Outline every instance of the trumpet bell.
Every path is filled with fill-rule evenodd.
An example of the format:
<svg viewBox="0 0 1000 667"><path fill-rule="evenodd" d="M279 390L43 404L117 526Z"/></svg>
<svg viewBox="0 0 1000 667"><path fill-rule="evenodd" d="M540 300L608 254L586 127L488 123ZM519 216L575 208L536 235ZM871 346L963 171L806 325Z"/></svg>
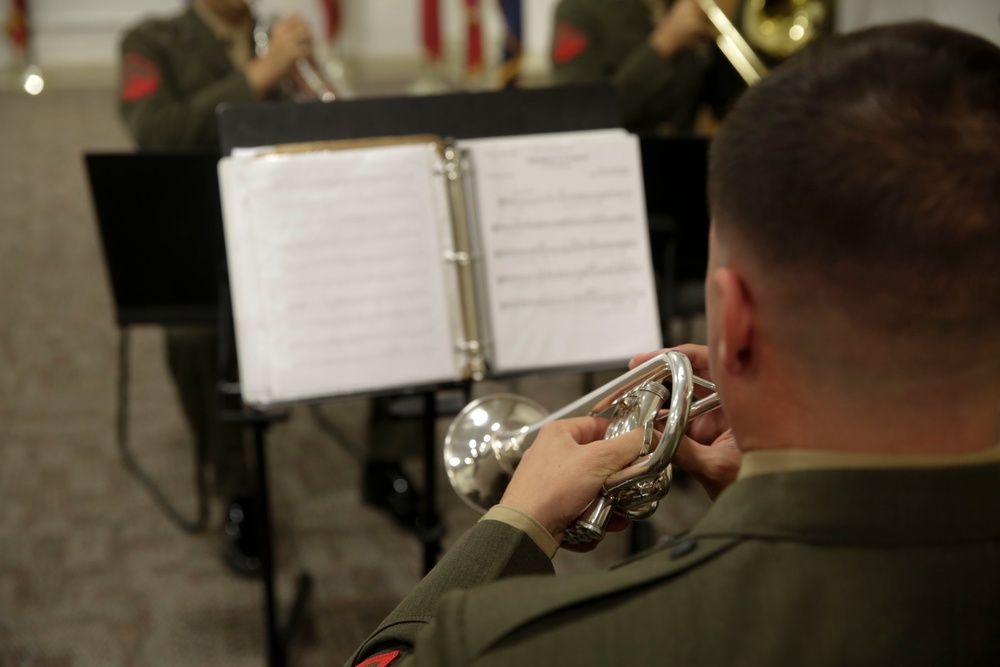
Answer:
<svg viewBox="0 0 1000 667"><path fill-rule="evenodd" d="M643 445L638 457L630 465L608 477L599 495L567 530L563 539L566 543L577 544L600 539L613 512L636 520L650 516L669 489L672 474L670 462L680 442L689 419L719 407L717 393L693 402L694 384L714 392L715 384L693 375L689 359L681 353L672 350L657 355L608 383L551 414L533 400L512 394L500 394L481 398L471 403L453 420L444 441L444 465L453 487L466 503L481 512L499 502L520 460L547 422L586 415L610 417L604 437L610 438L635 429L643 430ZM662 423L662 434L654 447L655 423ZM670 389L663 383L669 378Z"/></svg>
<svg viewBox="0 0 1000 667"><path fill-rule="evenodd" d="M445 437L443 450L445 469L452 487L469 506L482 513L499 502L521 455L521 435L549 414L541 404L529 398L512 394L497 394L478 399L468 404L453 420Z"/></svg>

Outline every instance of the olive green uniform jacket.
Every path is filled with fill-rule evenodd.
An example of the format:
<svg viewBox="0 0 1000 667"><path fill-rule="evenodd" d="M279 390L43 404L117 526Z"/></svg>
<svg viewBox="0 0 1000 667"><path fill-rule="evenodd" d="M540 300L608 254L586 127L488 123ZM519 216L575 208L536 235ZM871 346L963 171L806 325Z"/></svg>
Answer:
<svg viewBox="0 0 1000 667"><path fill-rule="evenodd" d="M649 47L648 38L654 26L649 8L642 0L562 0L556 8L551 56L555 81L562 84L612 81L618 93L623 127L638 133L689 133L693 128L696 115L702 105L708 103L720 118L746 86L715 46L683 52L669 59L662 58Z"/></svg>
<svg viewBox="0 0 1000 667"><path fill-rule="evenodd" d="M127 32L121 44L123 62L131 58L148 67L150 77L158 75L159 85L155 92L132 102L121 100L121 112L130 132L141 148L218 148L217 107L223 103L255 102L255 98L242 71L235 67L227 54L225 47L191 8L174 18L146 20ZM247 33L247 39L252 41L252 34Z"/></svg>
<svg viewBox="0 0 1000 667"><path fill-rule="evenodd" d="M740 480L724 492L706 516L687 537L639 556L606 573L553 577L549 561L525 534L498 521L480 521L382 624L353 657L351 664L388 650L414 651L404 665L731 665L1000 665L1000 464L935 469L811 471L761 475Z"/></svg>
<svg viewBox="0 0 1000 667"><path fill-rule="evenodd" d="M191 7L176 17L145 20L126 32L121 44L122 76L119 102L121 116L140 149L219 149L217 108L220 104L256 101L242 71L233 64L224 45ZM200 446L204 448L214 470L215 494L228 501L252 495L255 488L251 472L247 465L240 426L220 423L217 387L217 335L214 327L194 326L168 326L166 332L167 361L186 416ZM249 30L245 39L253 41Z"/></svg>

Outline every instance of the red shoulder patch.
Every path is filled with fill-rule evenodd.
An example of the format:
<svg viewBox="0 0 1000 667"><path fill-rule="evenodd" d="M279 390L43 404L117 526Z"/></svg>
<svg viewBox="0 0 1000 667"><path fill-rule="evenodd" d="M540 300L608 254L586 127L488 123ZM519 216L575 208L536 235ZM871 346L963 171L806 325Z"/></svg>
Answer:
<svg viewBox="0 0 1000 667"><path fill-rule="evenodd" d="M399 649L374 656L355 666L358 667L387 667L393 663L400 655Z"/></svg>
<svg viewBox="0 0 1000 667"><path fill-rule="evenodd" d="M159 90L162 84L162 76L159 66L147 57L137 52L127 52L124 57L122 73L121 100L126 103L135 102L155 93Z"/></svg>
<svg viewBox="0 0 1000 667"><path fill-rule="evenodd" d="M589 41L587 34L566 20L560 20L556 25L552 51L552 59L555 64L564 64L576 58L586 51Z"/></svg>

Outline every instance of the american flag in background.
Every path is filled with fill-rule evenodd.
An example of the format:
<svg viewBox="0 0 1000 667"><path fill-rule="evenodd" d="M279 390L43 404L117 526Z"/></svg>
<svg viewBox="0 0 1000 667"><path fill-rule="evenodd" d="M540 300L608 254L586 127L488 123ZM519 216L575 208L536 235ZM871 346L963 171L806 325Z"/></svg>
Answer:
<svg viewBox="0 0 1000 667"><path fill-rule="evenodd" d="M442 58L442 50L440 24L440 0L422 0L422 33L424 56L428 62L439 63Z"/></svg>
<svg viewBox="0 0 1000 667"><path fill-rule="evenodd" d="M466 78L470 81L478 80L482 74L483 64L481 9L480 0L465 0L467 28L466 61Z"/></svg>
<svg viewBox="0 0 1000 667"><path fill-rule="evenodd" d="M5 26L5 30L12 46L12 50L16 53L24 54L27 49L29 29L28 23L27 0L10 0L10 6Z"/></svg>
<svg viewBox="0 0 1000 667"><path fill-rule="evenodd" d="M340 0L321 0L321 4L323 8L326 19L325 26L326 37L328 41L335 41L339 36L343 26L341 6Z"/></svg>
<svg viewBox="0 0 1000 667"><path fill-rule="evenodd" d="M505 88L517 86L520 75L523 29L521 0L499 0L505 24L505 32L500 73L501 86Z"/></svg>

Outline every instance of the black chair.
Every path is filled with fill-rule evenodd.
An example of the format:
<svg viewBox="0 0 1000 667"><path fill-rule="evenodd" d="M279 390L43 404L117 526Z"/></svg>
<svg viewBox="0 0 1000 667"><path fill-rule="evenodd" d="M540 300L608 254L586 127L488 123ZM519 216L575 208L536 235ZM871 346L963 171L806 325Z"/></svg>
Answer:
<svg viewBox="0 0 1000 667"><path fill-rule="evenodd" d="M129 446L130 327L137 325L215 325L218 319L220 279L225 275L225 257L217 174L218 152L207 151L87 152L84 161L119 328L117 416L116 442L124 464L148 490L158 505L180 528L190 533L205 529L208 518L205 444L196 441L193 446L196 502L195 518L185 517L137 461Z"/></svg>

